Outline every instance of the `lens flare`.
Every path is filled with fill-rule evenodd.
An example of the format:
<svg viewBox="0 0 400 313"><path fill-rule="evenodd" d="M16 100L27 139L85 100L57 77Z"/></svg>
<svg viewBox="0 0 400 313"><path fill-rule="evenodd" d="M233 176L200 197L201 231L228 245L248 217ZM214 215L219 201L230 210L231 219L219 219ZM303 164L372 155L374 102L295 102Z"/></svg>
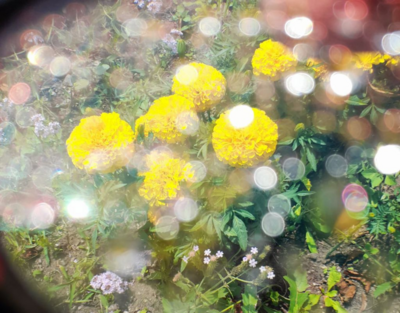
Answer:
<svg viewBox="0 0 400 313"><path fill-rule="evenodd" d="M279 213L282 217L286 217L290 212L291 208L291 204L289 198L282 194L278 194L271 197L268 202L268 208L269 212Z"/></svg>
<svg viewBox="0 0 400 313"><path fill-rule="evenodd" d="M285 228L285 222L283 218L280 214L272 212L268 212L263 218L261 223L262 229L265 234L270 237L275 237L280 236L283 232Z"/></svg>
<svg viewBox="0 0 400 313"><path fill-rule="evenodd" d="M288 36L295 39L299 39L307 36L311 34L313 30L313 24L312 20L306 17L297 17L287 21L284 26L285 32Z"/></svg>
<svg viewBox="0 0 400 313"><path fill-rule="evenodd" d="M41 46L35 46L30 49L27 55L28 60L30 64L43 68L49 65L55 56L55 53L52 47L44 45L39 45Z"/></svg>
<svg viewBox="0 0 400 313"><path fill-rule="evenodd" d="M35 228L42 229L46 229L50 227L54 224L55 217L55 213L53 209L49 204L45 203L38 203L33 209L31 215L31 223Z"/></svg>
<svg viewBox="0 0 400 313"><path fill-rule="evenodd" d="M277 175L275 171L271 168L266 166L262 166L262 167L257 168L255 172L254 173L254 180L255 184L258 188L263 190L267 190L271 189L275 187L278 181Z"/></svg>
<svg viewBox="0 0 400 313"><path fill-rule="evenodd" d="M73 219L84 219L88 217L90 213L90 208L89 206L84 200L80 199L72 199L68 204L66 208L66 212L69 217Z"/></svg>
<svg viewBox="0 0 400 313"><path fill-rule="evenodd" d="M288 91L292 94L296 96L302 96L308 94L309 94L314 90L315 86L315 82L312 76L307 73L302 72L298 72L287 77L285 81L285 85Z"/></svg>
<svg viewBox="0 0 400 313"><path fill-rule="evenodd" d="M239 29L241 32L242 33L247 36L256 36L260 31L261 27L260 23L257 19L248 17L240 20L239 25Z"/></svg>
<svg viewBox="0 0 400 313"><path fill-rule="evenodd" d="M331 74L330 79L330 86L334 94L335 94L342 97L347 96L351 93L353 89L353 85L352 81L348 75L344 73L338 72L336 72Z"/></svg>
<svg viewBox="0 0 400 313"><path fill-rule="evenodd" d="M177 200L174 206L174 212L177 219L182 222L189 222L193 220L197 217L199 209L196 203L193 199L189 198L182 198L178 200Z"/></svg>
<svg viewBox="0 0 400 313"><path fill-rule="evenodd" d="M29 85L25 83L21 82L17 83L11 87L8 93L8 97L11 101L13 103L19 105L23 104L28 101L31 95L31 89Z"/></svg>
<svg viewBox="0 0 400 313"><path fill-rule="evenodd" d="M155 225L155 230L157 234L161 239L166 240L170 240L176 238L179 232L179 223L175 217L171 216L163 216L157 220L156 227Z"/></svg>
<svg viewBox="0 0 400 313"><path fill-rule="evenodd" d="M195 183L202 181L206 177L207 173L207 169L205 165L202 162L198 161L191 161L187 163L186 164L184 168L184 175L186 180Z"/></svg>
<svg viewBox="0 0 400 313"><path fill-rule="evenodd" d="M328 173L333 177L338 178L343 176L347 173L348 165L347 161L346 160L343 156L337 154L333 154L328 157L325 163L325 166Z"/></svg>
<svg viewBox="0 0 400 313"><path fill-rule="evenodd" d="M395 174L400 171L400 145L387 145L379 147L374 159L374 164L378 171L383 174L388 175Z"/></svg>
<svg viewBox="0 0 400 313"><path fill-rule="evenodd" d="M54 77L62 77L69 73L71 69L71 64L70 60L66 57L62 56L58 56L53 59L50 64L50 71Z"/></svg>
<svg viewBox="0 0 400 313"><path fill-rule="evenodd" d="M253 110L250 106L246 105L237 105L229 111L229 120L233 127L237 129L244 128L248 126L253 122L254 118L254 114Z"/></svg>
<svg viewBox="0 0 400 313"><path fill-rule="evenodd" d="M198 74L199 76L197 69L193 66L189 64L188 65L184 65L180 67L176 70L175 79L180 83L184 85L189 85L193 83L198 79Z"/></svg>
<svg viewBox="0 0 400 313"><path fill-rule="evenodd" d="M205 17L200 21L199 25L199 29L201 33L205 36L209 37L217 35L221 30L221 22L217 19L213 17Z"/></svg>
<svg viewBox="0 0 400 313"><path fill-rule="evenodd" d="M362 186L355 184L349 184L343 189L342 194L342 201L346 209L351 212L357 212L355 213L362 212L367 207L368 203L368 195L364 188Z"/></svg>
<svg viewBox="0 0 400 313"><path fill-rule="evenodd" d="M386 54L392 55L396 55L400 54L400 32L392 32L394 33L389 33L384 35L381 42L382 48Z"/></svg>
<svg viewBox="0 0 400 313"><path fill-rule="evenodd" d="M144 19L138 18L134 18L128 20L123 23L123 28L126 34L130 37L139 37L143 36L148 28L148 24L147 23Z"/></svg>
<svg viewBox="0 0 400 313"><path fill-rule="evenodd" d="M285 174L288 180L293 181L301 179L304 175L305 173L305 166L302 161L296 158L289 158L284 161L284 162L282 166L283 171Z"/></svg>

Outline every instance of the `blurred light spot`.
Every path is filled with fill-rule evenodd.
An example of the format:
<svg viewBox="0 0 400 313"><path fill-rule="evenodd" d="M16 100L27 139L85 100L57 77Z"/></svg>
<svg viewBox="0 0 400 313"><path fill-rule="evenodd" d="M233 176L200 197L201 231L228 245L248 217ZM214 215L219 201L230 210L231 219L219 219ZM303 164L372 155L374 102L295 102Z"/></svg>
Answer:
<svg viewBox="0 0 400 313"><path fill-rule="evenodd" d="M333 154L328 157L325 163L325 166L327 171L332 177L336 177L336 178L344 176L347 172L348 166L347 162L345 158L337 154Z"/></svg>
<svg viewBox="0 0 400 313"><path fill-rule="evenodd" d="M145 32L148 28L148 26L147 22L143 19L138 18L134 18L128 20L123 23L123 28L126 34L130 37L138 37L143 36Z"/></svg>
<svg viewBox="0 0 400 313"><path fill-rule="evenodd" d="M32 181L36 188L41 189L51 189L52 179L54 175L53 169L49 167L45 166L40 166L34 170L32 174Z"/></svg>
<svg viewBox="0 0 400 313"><path fill-rule="evenodd" d="M334 114L332 112L323 110L319 110L313 113L313 123L314 127L315 127L323 133L329 133L335 130L336 128L336 118Z"/></svg>
<svg viewBox="0 0 400 313"><path fill-rule="evenodd" d="M298 43L300 44L296 44L293 48L293 53L297 60L301 62L304 62L308 60L306 59L313 57L314 55L314 50L311 45L303 43Z"/></svg>
<svg viewBox="0 0 400 313"><path fill-rule="evenodd" d="M346 46L338 44L334 44L336 45L322 47L321 52L322 52L322 56L324 59L328 58L327 63L331 62L337 65L338 67L343 68L347 68L350 63L352 60L352 53L350 49Z"/></svg>
<svg viewBox="0 0 400 313"><path fill-rule="evenodd" d="M178 68L175 75L175 79L180 83L184 85L189 85L193 83L197 80L198 76L198 72L196 68L194 66L190 65L185 65Z"/></svg>
<svg viewBox="0 0 400 313"><path fill-rule="evenodd" d="M314 90L315 86L315 82L312 76L306 73L302 72L298 72L287 77L285 81L285 83L287 90L291 93L296 96L300 96L305 95L310 93Z"/></svg>
<svg viewBox="0 0 400 313"><path fill-rule="evenodd" d="M229 111L229 120L232 126L237 129L244 128L248 126L253 122L254 118L254 113L251 107L247 105L237 105Z"/></svg>
<svg viewBox="0 0 400 313"><path fill-rule="evenodd" d="M128 277L136 277L141 275L142 270L151 260L151 255L150 251L138 251L134 249L130 249L125 247L113 246L112 250L108 251L105 257L108 268L113 272L121 276Z"/></svg>
<svg viewBox="0 0 400 313"><path fill-rule="evenodd" d="M39 203L34 207L30 217L31 219L31 223L35 228L42 229L46 229L52 226L54 222L55 218L55 214L53 209L49 204L45 203Z"/></svg>
<svg viewBox="0 0 400 313"><path fill-rule="evenodd" d="M200 125L199 124L200 122L196 112L192 111L187 111L179 114L176 119L175 124L177 129L182 133L186 135L192 135L196 134L198 130Z"/></svg>
<svg viewBox="0 0 400 313"><path fill-rule="evenodd" d="M341 22L341 24L340 31L342 35L348 38L357 38L361 36L362 36L363 28L363 23L359 21L348 19L347 19Z"/></svg>
<svg viewBox="0 0 400 313"><path fill-rule="evenodd" d="M199 209L196 203L193 199L189 198L179 198L181 199L177 200L174 206L174 211L176 218L180 221L185 222L189 222L193 220L197 217Z"/></svg>
<svg viewBox="0 0 400 313"><path fill-rule="evenodd" d="M287 35L292 38L297 39L304 37L305 37L311 34L313 30L313 24L312 20L306 17L298 17L291 19L286 22L284 28Z"/></svg>
<svg viewBox="0 0 400 313"><path fill-rule="evenodd" d="M387 128L389 130L394 133L400 133L400 110L398 109L388 109L384 114L383 118L385 125Z"/></svg>
<svg viewBox="0 0 400 313"><path fill-rule="evenodd" d="M361 147L357 146L352 146L348 148L345 153L345 157L348 162L348 164L359 164L365 159L365 155L364 151Z"/></svg>
<svg viewBox="0 0 400 313"><path fill-rule="evenodd" d="M21 34L20 39L20 46L25 50L27 50L33 46L38 45L44 43L44 39L42 34L40 31L33 29L28 29Z"/></svg>
<svg viewBox="0 0 400 313"><path fill-rule="evenodd" d="M184 175L186 180L195 183L202 181L206 176L207 172L207 168L206 167L202 162L198 161L191 161L187 163L186 164L184 168Z"/></svg>
<svg viewBox="0 0 400 313"><path fill-rule="evenodd" d="M146 157L150 154L150 151L145 149L135 149L135 152L130 160L126 166L128 173L133 176L136 175L135 171L141 172L145 172L149 170L149 168L146 161Z"/></svg>
<svg viewBox="0 0 400 313"><path fill-rule="evenodd" d="M260 32L261 26L258 20L254 18L247 17L240 20L239 24L239 28L242 33L247 36L255 36Z"/></svg>
<svg viewBox="0 0 400 313"><path fill-rule="evenodd" d="M357 140L361 141L367 139L371 134L371 125L367 119L356 116L354 116L347 121L347 129L351 137Z"/></svg>
<svg viewBox="0 0 400 313"><path fill-rule="evenodd" d="M360 212L364 210L367 206L368 204L368 195L364 188L362 186L355 184L348 184L344 189L342 193L342 201L345 206L346 209L352 212Z"/></svg>
<svg viewBox="0 0 400 313"><path fill-rule="evenodd" d="M289 213L291 209L291 204L289 198L288 198L282 194L278 194L271 197L268 202L268 208L269 212L279 213L282 217L286 217Z"/></svg>
<svg viewBox="0 0 400 313"><path fill-rule="evenodd" d="M263 218L261 223L262 229L266 235L270 236L271 237L276 237L280 235L284 232L285 224L285 222L283 218L280 214L273 212L268 212Z"/></svg>
<svg viewBox="0 0 400 313"><path fill-rule="evenodd" d="M390 55L396 55L400 54L400 32L392 32L394 33L389 33L384 35L381 42L382 48L384 52Z"/></svg>
<svg viewBox="0 0 400 313"><path fill-rule="evenodd" d="M110 74L109 79L110 85L114 88L121 89L119 90L124 90L128 88L133 82L133 75L131 71L125 68L117 68Z"/></svg>
<svg viewBox="0 0 400 313"><path fill-rule="evenodd" d="M31 89L29 85L25 83L20 82L15 84L14 84L10 89L8 93L8 98L15 104L19 105L23 104L28 101L31 95Z"/></svg>
<svg viewBox="0 0 400 313"><path fill-rule="evenodd" d="M51 28L64 29L66 26L66 18L61 15L55 14L48 14L44 19L42 23L42 28L46 31L50 31Z"/></svg>
<svg viewBox="0 0 400 313"><path fill-rule="evenodd" d="M10 165L9 165L12 170L13 176L18 180L22 179L27 178L30 173L32 170L32 164L29 158L25 156L20 156L15 158L14 158L10 161Z"/></svg>
<svg viewBox="0 0 400 313"><path fill-rule="evenodd" d="M199 24L199 29L202 34L206 36L214 36L218 34L220 32L221 28L221 22L217 19L213 17L206 17L202 19Z"/></svg>
<svg viewBox="0 0 400 313"><path fill-rule="evenodd" d="M4 146L8 145L15 139L16 133L16 129L15 125L11 122L4 122L0 124L0 146Z"/></svg>
<svg viewBox="0 0 400 313"><path fill-rule="evenodd" d="M351 80L348 75L345 74L340 72L335 72L331 74L330 79L330 86L334 94L335 94L342 97L347 96L351 93L353 88L353 84Z"/></svg>
<svg viewBox="0 0 400 313"><path fill-rule="evenodd" d="M28 60L30 64L37 66L42 68L50 64L50 63L55 56L55 53L52 47L44 45L41 45L37 46L33 46L29 51L27 55Z"/></svg>
<svg viewBox="0 0 400 313"><path fill-rule="evenodd" d="M170 240L176 238L179 232L179 223L175 217L171 216L164 216L160 218L159 218L155 226L155 230L157 234L161 239L166 240Z"/></svg>
<svg viewBox="0 0 400 313"><path fill-rule="evenodd" d="M285 174L288 180L292 181L301 179L304 176L305 172L305 167L302 161L296 158L289 158L284 161L284 162L282 166L283 171Z"/></svg>
<svg viewBox="0 0 400 313"><path fill-rule="evenodd" d="M15 117L15 121L17 125L21 128L26 128L32 125L33 123L32 119L30 118L36 114L36 111L31 107L24 107L17 110L17 112Z"/></svg>
<svg viewBox="0 0 400 313"><path fill-rule="evenodd" d="M266 166L262 166L262 167L257 168L255 172L254 173L254 181L257 187L263 190L267 190L271 189L275 187L278 181L277 175L275 171L271 168Z"/></svg>
<svg viewBox="0 0 400 313"><path fill-rule="evenodd" d="M4 222L12 226L17 227L21 227L25 226L27 218L27 214L28 210L23 206L19 203L9 203L2 211L2 215L1 213Z"/></svg>
<svg viewBox="0 0 400 313"><path fill-rule="evenodd" d="M123 23L128 20L136 17L139 13L139 12L136 6L128 3L127 4L123 4L117 8L117 9L115 12L116 19L121 23Z"/></svg>
<svg viewBox="0 0 400 313"><path fill-rule="evenodd" d="M362 20L367 17L369 11L368 7L364 1L350 0L352 1L346 1L344 5L344 10L347 17L347 18L355 20Z"/></svg>
<svg viewBox="0 0 400 313"><path fill-rule="evenodd" d="M71 64L70 60L66 57L62 56L58 56L53 59L50 64L50 71L54 77L61 77L66 75L71 69Z"/></svg>
<svg viewBox="0 0 400 313"><path fill-rule="evenodd" d="M83 200L79 199L72 199L68 204L66 208L66 212L68 216L74 219L83 219L88 217L90 213L90 208L88 204Z"/></svg>
<svg viewBox="0 0 400 313"><path fill-rule="evenodd" d="M390 175L395 174L400 171L400 145L387 145L379 147L374 159L375 166L379 172L386 175Z"/></svg>

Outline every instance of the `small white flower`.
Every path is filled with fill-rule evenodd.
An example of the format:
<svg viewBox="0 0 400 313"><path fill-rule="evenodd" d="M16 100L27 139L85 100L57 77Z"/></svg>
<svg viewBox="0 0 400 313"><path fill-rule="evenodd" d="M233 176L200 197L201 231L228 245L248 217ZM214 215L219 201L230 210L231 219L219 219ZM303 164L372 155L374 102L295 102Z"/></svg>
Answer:
<svg viewBox="0 0 400 313"><path fill-rule="evenodd" d="M258 251L257 247L252 247L251 250L252 255L253 254L257 254L258 252Z"/></svg>
<svg viewBox="0 0 400 313"><path fill-rule="evenodd" d="M274 272L270 271L272 272L268 272L267 277L269 279L273 279L275 276Z"/></svg>
<svg viewBox="0 0 400 313"><path fill-rule="evenodd" d="M267 269L263 266L262 265L259 269L261 273L265 272L266 270Z"/></svg>
<svg viewBox="0 0 400 313"><path fill-rule="evenodd" d="M216 254L217 259L218 258L222 258L224 253L222 251L218 251Z"/></svg>
<svg viewBox="0 0 400 313"><path fill-rule="evenodd" d="M204 255L206 256L210 256L211 255L211 251L212 250L208 249L204 251Z"/></svg>
<svg viewBox="0 0 400 313"><path fill-rule="evenodd" d="M205 257L204 260L204 264L209 264L210 262L210 258L209 257Z"/></svg>
<svg viewBox="0 0 400 313"><path fill-rule="evenodd" d="M199 249L199 245L198 247L197 245L193 247L193 251L197 252Z"/></svg>
<svg viewBox="0 0 400 313"><path fill-rule="evenodd" d="M247 260L249 259L245 256L246 257L243 257L242 261L245 262L249 261Z"/></svg>
<svg viewBox="0 0 400 313"><path fill-rule="evenodd" d="M249 263L250 267L254 267L252 268L256 267L256 265L258 262L256 260L252 259L252 261L251 259Z"/></svg>
<svg viewBox="0 0 400 313"><path fill-rule="evenodd" d="M185 256L182 258L185 263L187 263L189 259L189 257L187 256Z"/></svg>

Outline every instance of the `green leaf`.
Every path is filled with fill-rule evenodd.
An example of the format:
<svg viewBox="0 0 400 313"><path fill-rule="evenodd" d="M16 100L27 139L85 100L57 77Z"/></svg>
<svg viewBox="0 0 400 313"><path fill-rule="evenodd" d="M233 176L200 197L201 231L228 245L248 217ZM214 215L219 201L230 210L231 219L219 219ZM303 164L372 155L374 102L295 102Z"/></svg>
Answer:
<svg viewBox="0 0 400 313"><path fill-rule="evenodd" d="M370 100L368 97L364 98L365 99L361 99L356 95L352 95L354 96L350 96L348 100L345 101L347 104L357 106L362 106L367 105Z"/></svg>
<svg viewBox="0 0 400 313"><path fill-rule="evenodd" d="M328 291L330 291L341 279L341 273L337 271L336 267L334 266L333 265L330 269L329 273L328 282Z"/></svg>
<svg viewBox="0 0 400 313"><path fill-rule="evenodd" d="M100 299L102 306L103 306L107 309L109 306L108 300L107 299L104 295L100 295Z"/></svg>
<svg viewBox="0 0 400 313"><path fill-rule="evenodd" d="M237 234L239 244L242 250L246 250L247 246L248 236L246 227L244 222L236 216L234 216L233 223L233 228Z"/></svg>
<svg viewBox="0 0 400 313"><path fill-rule="evenodd" d="M309 294L309 298L307 304L303 309L307 311L312 309L311 308L319 302L321 295L315 294Z"/></svg>
<svg viewBox="0 0 400 313"><path fill-rule="evenodd" d="M251 220L255 220L255 219L254 215L249 212L246 210L235 210L235 213L239 215L244 218L247 218Z"/></svg>
<svg viewBox="0 0 400 313"><path fill-rule="evenodd" d="M387 282L377 286L374 292L373 296L376 298L388 291L395 286L395 284L391 282Z"/></svg>
<svg viewBox="0 0 400 313"><path fill-rule="evenodd" d="M257 294L255 286L247 285L245 287L245 292L246 293L242 294L243 304L241 308L242 308L243 313L256 313L256 306L258 301L257 298Z"/></svg>
<svg viewBox="0 0 400 313"><path fill-rule="evenodd" d="M395 186L397 183L395 177L392 175L387 175L385 178L385 184L391 186Z"/></svg>
<svg viewBox="0 0 400 313"><path fill-rule="evenodd" d="M340 305L338 301L335 301L328 297L326 297L325 300L325 306L330 307L331 307L338 313L348 313L347 310L346 310Z"/></svg>
<svg viewBox="0 0 400 313"><path fill-rule="evenodd" d="M308 230L306 233L306 242L311 253L318 253L318 252L317 248L316 243L312 235Z"/></svg>
<svg viewBox="0 0 400 313"><path fill-rule="evenodd" d="M248 207L254 205L254 203L249 201L245 201L247 202L240 203L238 204L242 207Z"/></svg>
<svg viewBox="0 0 400 313"><path fill-rule="evenodd" d="M309 162L311 166L314 171L317 171L317 161L315 156L313 152L308 148L306 150L307 159Z"/></svg>
<svg viewBox="0 0 400 313"><path fill-rule="evenodd" d="M302 292L306 290L308 288L307 275L306 271L303 268L299 267L294 271L293 275L296 283L297 289L298 292Z"/></svg>

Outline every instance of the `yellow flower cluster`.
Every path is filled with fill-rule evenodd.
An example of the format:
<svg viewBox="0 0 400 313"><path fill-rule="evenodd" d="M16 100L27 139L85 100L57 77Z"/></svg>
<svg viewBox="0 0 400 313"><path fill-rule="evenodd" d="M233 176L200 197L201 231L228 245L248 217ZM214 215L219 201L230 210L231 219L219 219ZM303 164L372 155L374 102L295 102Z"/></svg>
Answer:
<svg viewBox="0 0 400 313"><path fill-rule="evenodd" d="M353 63L355 67L364 71L369 71L371 74L373 71L373 65L376 65L384 63L391 60L391 57L388 55L382 55L381 53L377 52L361 52L357 53L354 53L352 59Z"/></svg>
<svg viewBox="0 0 400 313"><path fill-rule="evenodd" d="M186 138L185 131L189 125L186 123L190 123L190 119L185 119L188 114L197 117L194 108L193 102L179 95L170 95L172 96L163 97L154 101L154 103L146 114L140 117L136 122L135 130L137 135L138 129L143 125L145 136L148 136L149 132L153 133L154 137L164 142L173 144L182 142Z"/></svg>
<svg viewBox="0 0 400 313"><path fill-rule="evenodd" d="M144 177L144 181L142 185L139 189L139 194L148 201L151 206L164 206L166 200L172 200L176 198L180 189L180 183L184 178L184 167L186 162L182 159L178 158L174 158L168 153L159 152L155 158L150 152L149 158L152 160L147 163L150 167L149 171L139 174ZM153 161L157 159L157 163Z"/></svg>
<svg viewBox="0 0 400 313"><path fill-rule="evenodd" d="M219 102L224 97L226 90L226 79L218 70L211 66L194 62L182 67L178 73L174 76L172 90L175 94L180 95L188 99L194 103L197 112L202 112L211 108Z"/></svg>
<svg viewBox="0 0 400 313"><path fill-rule="evenodd" d="M212 141L213 147L218 158L222 162L228 164L233 167L250 167L267 160L274 152L276 148L278 136L278 126L261 110L253 108L254 118L251 124L243 128L235 129L229 120L229 111L223 113L217 121L212 134Z"/></svg>
<svg viewBox="0 0 400 313"><path fill-rule="evenodd" d="M284 74L290 72L294 70L297 64L297 60L289 49L289 48L282 44L271 40L268 40L261 43L259 48L255 51L252 59L253 73L257 76L265 76L269 78L273 81L279 80Z"/></svg>
<svg viewBox="0 0 400 313"><path fill-rule="evenodd" d="M104 113L99 116L92 116L82 119L79 125L75 127L66 143L68 153L73 163L77 168L84 169L90 173L96 172L105 173L110 173L121 167L125 166L133 152L133 146L134 132L128 123L120 119L119 114L115 113Z"/></svg>
<svg viewBox="0 0 400 313"><path fill-rule="evenodd" d="M326 64L321 60L314 58L309 58L306 63L307 68L308 68L314 72L314 77L317 78L325 79L328 73L328 68Z"/></svg>

